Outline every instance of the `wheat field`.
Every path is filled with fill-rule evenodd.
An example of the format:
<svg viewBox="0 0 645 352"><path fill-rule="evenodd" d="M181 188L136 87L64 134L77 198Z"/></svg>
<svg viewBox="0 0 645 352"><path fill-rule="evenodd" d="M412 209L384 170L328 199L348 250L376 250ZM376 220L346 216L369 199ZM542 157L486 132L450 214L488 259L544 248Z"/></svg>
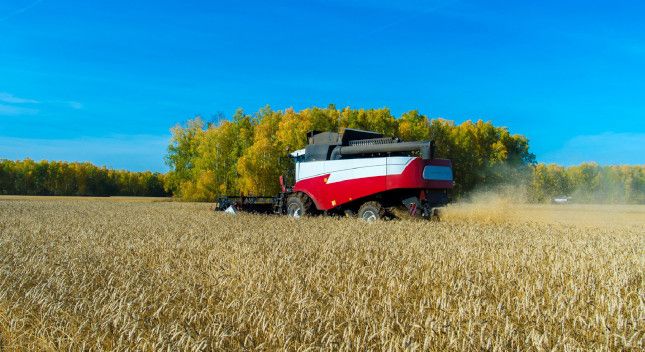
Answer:
<svg viewBox="0 0 645 352"><path fill-rule="evenodd" d="M118 350L345 350L492 351L527 350L643 350L645 346L645 207L517 206L491 203L447 208L442 222L391 221L368 224L355 219L318 217L295 220L284 217L241 214L234 216L210 211L208 204L124 200L0 197L0 351Z"/></svg>

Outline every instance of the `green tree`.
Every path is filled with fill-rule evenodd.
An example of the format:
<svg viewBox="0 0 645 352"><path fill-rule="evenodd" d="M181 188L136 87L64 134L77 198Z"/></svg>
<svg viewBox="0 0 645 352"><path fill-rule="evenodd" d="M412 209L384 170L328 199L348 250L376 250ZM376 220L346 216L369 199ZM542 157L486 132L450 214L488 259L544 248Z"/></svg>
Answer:
<svg viewBox="0 0 645 352"><path fill-rule="evenodd" d="M166 163L171 169L167 177L166 188L176 194L181 195L181 188L184 183L192 181L194 162L198 154L198 147L203 133L204 123L199 116L187 122L185 127L178 125L171 129L172 135L166 158Z"/></svg>
<svg viewBox="0 0 645 352"><path fill-rule="evenodd" d="M285 157L286 152L283 148L277 136L282 116L282 112L273 110L267 106L259 111L256 117L256 125L254 131L253 145L247 149L238 161L237 168L239 176L239 188L242 193L248 195L257 195L274 194L279 191L279 186L278 179L287 166L287 161Z"/></svg>
<svg viewBox="0 0 645 352"><path fill-rule="evenodd" d="M399 119L398 126L398 135L402 140L406 141L429 140L431 131L430 126L430 122L426 116L422 115L416 110L412 110L403 114Z"/></svg>
<svg viewBox="0 0 645 352"><path fill-rule="evenodd" d="M374 131L389 136L393 136L397 134L398 130L398 126L396 120L388 108L376 109L364 109L354 110L347 107L340 113L340 128L351 128Z"/></svg>
<svg viewBox="0 0 645 352"><path fill-rule="evenodd" d="M98 167L90 163L70 163L55 161L44 161L36 162L28 158L22 161L0 160L0 194L47 195L64 195L100 196L119 195L146 196L168 196L163 187L164 176L158 173L144 172L138 173L121 170L112 170L105 167Z"/></svg>

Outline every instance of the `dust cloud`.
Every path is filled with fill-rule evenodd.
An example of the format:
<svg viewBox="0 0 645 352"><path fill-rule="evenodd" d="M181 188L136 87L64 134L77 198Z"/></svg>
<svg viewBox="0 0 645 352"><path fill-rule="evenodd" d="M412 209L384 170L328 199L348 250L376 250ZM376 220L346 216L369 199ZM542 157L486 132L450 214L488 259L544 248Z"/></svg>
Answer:
<svg viewBox="0 0 645 352"><path fill-rule="evenodd" d="M441 219L445 221L459 221L489 223L506 223L510 222L535 223L549 223L576 226L602 227L607 226L637 226L642 228L645 235L645 205L597 204L530 204L527 200L527 189L520 186L508 186L492 190L473 192L469 197L450 204L441 211Z"/></svg>

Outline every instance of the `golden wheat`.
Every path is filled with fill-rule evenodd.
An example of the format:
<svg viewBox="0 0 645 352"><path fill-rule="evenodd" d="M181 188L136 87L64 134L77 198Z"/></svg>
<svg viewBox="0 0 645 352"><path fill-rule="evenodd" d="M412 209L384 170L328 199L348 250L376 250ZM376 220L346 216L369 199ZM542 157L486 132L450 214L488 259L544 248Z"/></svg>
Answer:
<svg viewBox="0 0 645 352"><path fill-rule="evenodd" d="M590 350L643 350L645 335L645 235L642 208L635 208L634 222L587 226L513 216L509 222L498 214L486 217L487 208L450 207L443 222L395 221L367 224L354 219L310 218L296 221L285 217L212 213L207 204L23 199L0 199L0 350L279 350ZM530 215L530 207L520 209Z"/></svg>

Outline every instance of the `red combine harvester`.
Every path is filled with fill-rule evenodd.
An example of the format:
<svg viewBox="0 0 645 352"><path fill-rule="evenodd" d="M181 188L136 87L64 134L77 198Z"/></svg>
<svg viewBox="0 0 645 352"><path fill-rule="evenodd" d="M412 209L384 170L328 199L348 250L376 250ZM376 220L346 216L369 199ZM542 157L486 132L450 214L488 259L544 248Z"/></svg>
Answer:
<svg viewBox="0 0 645 352"><path fill-rule="evenodd" d="M331 132L309 132L307 146L290 154L294 161L293 186L286 186L281 178L282 192L276 196L246 197L223 197L218 199L216 209L232 211L240 210L260 212L272 212L297 217L322 213L356 215L360 218L370 221L393 216L398 212L402 211L412 216L430 218L437 216L437 208L449 203L448 192L454 186L451 160L434 158L434 143L429 141L402 142L397 138L385 137L378 133L346 128L342 134Z"/></svg>

